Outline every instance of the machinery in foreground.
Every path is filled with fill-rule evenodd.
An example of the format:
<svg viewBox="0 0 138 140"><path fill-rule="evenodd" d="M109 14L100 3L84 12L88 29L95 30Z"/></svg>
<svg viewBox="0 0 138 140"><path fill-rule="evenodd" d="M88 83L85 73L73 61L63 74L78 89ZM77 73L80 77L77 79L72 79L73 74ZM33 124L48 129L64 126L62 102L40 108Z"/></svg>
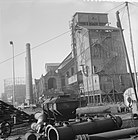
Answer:
<svg viewBox="0 0 138 140"><path fill-rule="evenodd" d="M6 103L0 100L0 136L1 138L5 138L9 136L11 132L12 127L15 125L26 123L26 122L29 123L36 120L34 118L33 115L30 115L25 112L20 110L16 108L12 105Z"/></svg>
<svg viewBox="0 0 138 140"><path fill-rule="evenodd" d="M105 132L118 130L121 129L122 123L122 118L118 116L114 116L110 114L108 117L96 118L94 118L90 116L83 115L79 116L76 112L76 111L79 106L79 101L80 100L69 97L71 96L62 96L46 100L43 104L43 110L44 111L35 113L35 119L37 119L37 122L32 123L31 127L32 131L30 134L30 132L25 135L26 140L37 139L41 140L45 139L52 140L74 140L79 137L78 136L86 134L91 135Z"/></svg>

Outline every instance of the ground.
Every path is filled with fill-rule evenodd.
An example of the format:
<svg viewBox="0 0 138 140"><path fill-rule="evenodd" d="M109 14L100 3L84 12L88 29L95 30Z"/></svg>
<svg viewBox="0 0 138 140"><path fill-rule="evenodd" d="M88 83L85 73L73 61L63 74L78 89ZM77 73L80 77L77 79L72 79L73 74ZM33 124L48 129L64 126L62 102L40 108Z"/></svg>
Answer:
<svg viewBox="0 0 138 140"><path fill-rule="evenodd" d="M11 135L5 140L25 140L25 134L30 131L30 128L31 124L23 123L25 124L18 125L13 127L12 130ZM131 114L129 113L125 114L118 115L123 119L123 123L122 128L127 128L131 127L138 126L138 120L132 120L131 118ZM31 113L33 113L32 111Z"/></svg>

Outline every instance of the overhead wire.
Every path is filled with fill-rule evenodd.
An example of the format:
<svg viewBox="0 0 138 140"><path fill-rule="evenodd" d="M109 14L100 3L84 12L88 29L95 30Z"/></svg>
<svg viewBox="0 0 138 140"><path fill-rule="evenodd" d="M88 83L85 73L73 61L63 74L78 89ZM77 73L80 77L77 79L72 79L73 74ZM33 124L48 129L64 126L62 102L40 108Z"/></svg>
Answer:
<svg viewBox="0 0 138 140"><path fill-rule="evenodd" d="M58 38L70 32L70 30L67 31L61 34L50 39L44 42L43 42L36 46L31 48L31 50L35 49L45 44ZM10 58L9 58L1 62L0 63L1 64L2 64L12 59L13 59L13 57L12 57ZM25 51L23 52L22 52L14 56L14 58L18 56L22 55L23 54L27 52Z"/></svg>
<svg viewBox="0 0 138 140"><path fill-rule="evenodd" d="M130 4L136 7L138 7L137 5L131 2L127 2Z"/></svg>
<svg viewBox="0 0 138 140"><path fill-rule="evenodd" d="M126 6L124 6L124 9L122 11L121 22L123 19L123 17L125 12Z"/></svg>
<svg viewBox="0 0 138 140"><path fill-rule="evenodd" d="M65 34L66 34L71 31L69 30L61 34L46 41L41 43L38 45L30 49L32 50L41 46L45 44L58 38ZM107 11L107 13L113 10L114 10L119 7L123 5L124 3L121 4ZM12 57L10 58L9 58L1 62L0 63L1 64L2 64L14 58ZM26 51L22 52L14 56L15 57L19 56L25 53L25 52ZM118 9L120 10L124 8L123 6L122 8Z"/></svg>
<svg viewBox="0 0 138 140"><path fill-rule="evenodd" d="M114 10L123 5L125 4L123 3L107 11L107 13L108 13Z"/></svg>
<svg viewBox="0 0 138 140"><path fill-rule="evenodd" d="M45 44L58 38L64 35L65 34L69 33L71 31L69 30L57 36L46 41L42 43L41 43L38 45L32 48L33 49L37 48Z"/></svg>

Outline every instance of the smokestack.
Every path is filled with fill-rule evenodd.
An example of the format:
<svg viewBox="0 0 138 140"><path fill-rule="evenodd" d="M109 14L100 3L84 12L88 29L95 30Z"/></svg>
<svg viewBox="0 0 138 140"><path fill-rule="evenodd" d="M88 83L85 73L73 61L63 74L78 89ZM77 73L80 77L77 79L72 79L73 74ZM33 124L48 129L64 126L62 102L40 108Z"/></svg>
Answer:
<svg viewBox="0 0 138 140"><path fill-rule="evenodd" d="M25 57L26 61L26 101L25 101L28 105L33 104L33 95L32 80L32 73L31 62L31 58L30 45L28 42L26 45L26 59Z"/></svg>

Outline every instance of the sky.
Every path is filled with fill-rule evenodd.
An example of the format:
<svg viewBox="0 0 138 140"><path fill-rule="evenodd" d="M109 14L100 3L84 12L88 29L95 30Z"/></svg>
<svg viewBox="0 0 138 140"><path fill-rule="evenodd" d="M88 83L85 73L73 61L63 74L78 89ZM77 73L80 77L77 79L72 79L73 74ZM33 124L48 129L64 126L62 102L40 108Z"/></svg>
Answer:
<svg viewBox="0 0 138 140"><path fill-rule="evenodd" d="M12 78L13 61L12 56L13 56L12 49L10 45L10 41L13 41L14 45L15 63L15 77L25 77L25 69L26 43L30 43L31 47L32 75L33 79L39 79L42 74L45 75L45 63L61 63L65 58L71 51L71 38L70 23L73 15L77 12L108 13L108 19L111 24L109 26L116 26L116 11L120 9L120 16L125 36L127 47L129 54L130 60L132 63L132 57L130 41L129 36L128 24L127 13L123 0L106 1L98 0L100 1L88 0L0 0L0 93L4 92L4 79ZM138 4L135 0L129 5L132 31L134 52L135 52L136 66L138 72L138 41L137 37L138 29L137 18L138 20ZM133 62L132 64L132 70L133 68Z"/></svg>

